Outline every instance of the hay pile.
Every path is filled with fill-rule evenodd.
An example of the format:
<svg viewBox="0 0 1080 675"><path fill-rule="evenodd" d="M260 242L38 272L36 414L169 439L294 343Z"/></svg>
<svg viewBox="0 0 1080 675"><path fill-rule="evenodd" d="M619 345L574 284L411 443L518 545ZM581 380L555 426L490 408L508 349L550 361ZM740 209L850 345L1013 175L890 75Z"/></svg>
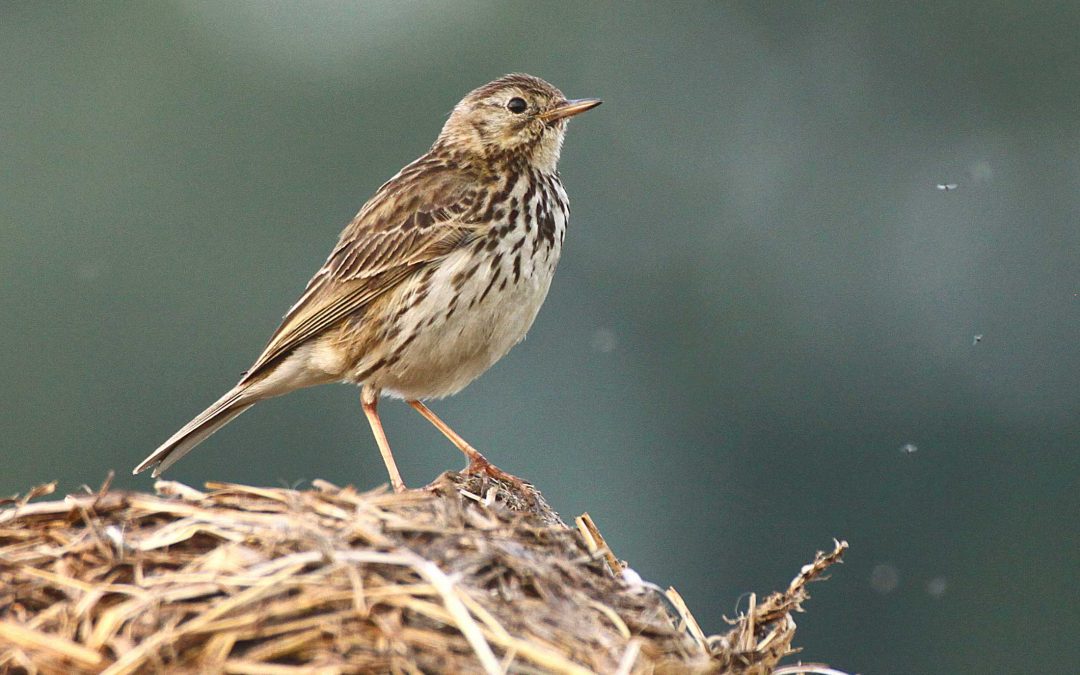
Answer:
<svg viewBox="0 0 1080 675"><path fill-rule="evenodd" d="M725 636L706 636L673 589L665 591L643 581L616 559L586 515L567 528L538 493L480 477L446 473L424 491L395 494L380 490L364 493L316 480L313 490L270 489L210 483L207 493L174 482L158 482L158 496L102 489L57 500L30 502L52 491L46 485L0 509L0 672L86 673L191 672L261 673L452 672L586 673L691 672L768 673L790 652L795 625L790 616L807 596L804 586L844 553L844 542L802 569L787 591L754 603Z"/></svg>

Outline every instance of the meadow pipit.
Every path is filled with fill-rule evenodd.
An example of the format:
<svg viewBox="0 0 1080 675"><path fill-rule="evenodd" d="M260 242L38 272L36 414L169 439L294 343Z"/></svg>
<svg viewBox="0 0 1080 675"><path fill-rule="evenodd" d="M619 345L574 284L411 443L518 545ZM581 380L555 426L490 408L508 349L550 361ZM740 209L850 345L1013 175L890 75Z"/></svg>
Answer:
<svg viewBox="0 0 1080 675"><path fill-rule="evenodd" d="M556 168L569 118L601 104L597 99L568 100L546 81L524 74L510 74L474 90L456 105L431 149L381 186L342 233L328 258L284 318L260 356L232 389L172 436L133 470L136 474L153 466L155 477L228 422L259 401L305 387L338 381L360 384L362 405L396 491L405 490L377 412L377 402L382 393L406 400L469 458L469 469L506 477L420 401L455 394L495 363L525 336L546 296L560 253L568 218L568 200Z"/></svg>

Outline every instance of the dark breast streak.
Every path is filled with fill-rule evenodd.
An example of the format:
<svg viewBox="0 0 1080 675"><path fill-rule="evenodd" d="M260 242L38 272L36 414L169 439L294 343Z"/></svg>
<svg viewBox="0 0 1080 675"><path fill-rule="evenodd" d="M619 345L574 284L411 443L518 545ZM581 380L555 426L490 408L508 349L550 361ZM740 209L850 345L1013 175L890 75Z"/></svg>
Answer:
<svg viewBox="0 0 1080 675"><path fill-rule="evenodd" d="M432 349L438 350L461 340L460 352L464 359L488 349L482 345L491 338L490 352L500 355L522 337L545 294L560 255L569 208L558 176L527 169L500 174L494 182L478 185L476 201L461 217L476 234L454 253L427 264L402 295L397 294L387 320L380 325L357 318L384 348L365 355L365 362L350 379L392 387L414 367L423 370L436 364L428 363ZM505 330L499 330L500 317L513 317ZM429 344L423 336L440 336Z"/></svg>

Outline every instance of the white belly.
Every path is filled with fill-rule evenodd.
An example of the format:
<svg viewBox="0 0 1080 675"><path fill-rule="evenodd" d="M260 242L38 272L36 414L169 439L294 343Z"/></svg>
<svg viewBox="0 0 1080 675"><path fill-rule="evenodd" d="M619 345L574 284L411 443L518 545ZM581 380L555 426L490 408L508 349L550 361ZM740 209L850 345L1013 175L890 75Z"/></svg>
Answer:
<svg viewBox="0 0 1080 675"><path fill-rule="evenodd" d="M417 336L405 346L398 361L372 376L369 382L389 394L409 399L441 397L456 393L485 371L524 338L547 294L552 273L539 274L515 284L510 282L500 291L501 278L497 280L484 298L480 300L490 282L490 274L477 275L456 294L451 285L451 277L465 265L476 263L454 260L441 269L432 280L432 290L417 310L405 316L415 315L418 319L408 323L401 333L407 339L412 328ZM454 311L447 317L455 293L458 299ZM430 311L434 311L435 321L427 326Z"/></svg>

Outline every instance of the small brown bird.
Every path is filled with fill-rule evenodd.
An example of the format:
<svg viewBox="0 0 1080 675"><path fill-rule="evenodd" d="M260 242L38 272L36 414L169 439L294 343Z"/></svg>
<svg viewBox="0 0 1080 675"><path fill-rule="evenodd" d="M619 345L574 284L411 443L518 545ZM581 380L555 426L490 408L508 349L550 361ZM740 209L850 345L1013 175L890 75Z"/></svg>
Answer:
<svg viewBox="0 0 1080 675"><path fill-rule="evenodd" d="M337 245L273 334L261 355L231 390L177 432L134 469L135 474L154 466L155 477L216 431L260 400L310 386L338 381L361 385L361 402L396 491L405 490L376 410L381 394L405 399L468 457L470 470L506 477L420 401L455 394L490 367L524 337L545 298L559 257L569 213L567 197L556 169L568 119L601 104L597 99L568 100L546 81L524 74L509 74L474 90L456 105L431 149L381 186L340 235Z"/></svg>

